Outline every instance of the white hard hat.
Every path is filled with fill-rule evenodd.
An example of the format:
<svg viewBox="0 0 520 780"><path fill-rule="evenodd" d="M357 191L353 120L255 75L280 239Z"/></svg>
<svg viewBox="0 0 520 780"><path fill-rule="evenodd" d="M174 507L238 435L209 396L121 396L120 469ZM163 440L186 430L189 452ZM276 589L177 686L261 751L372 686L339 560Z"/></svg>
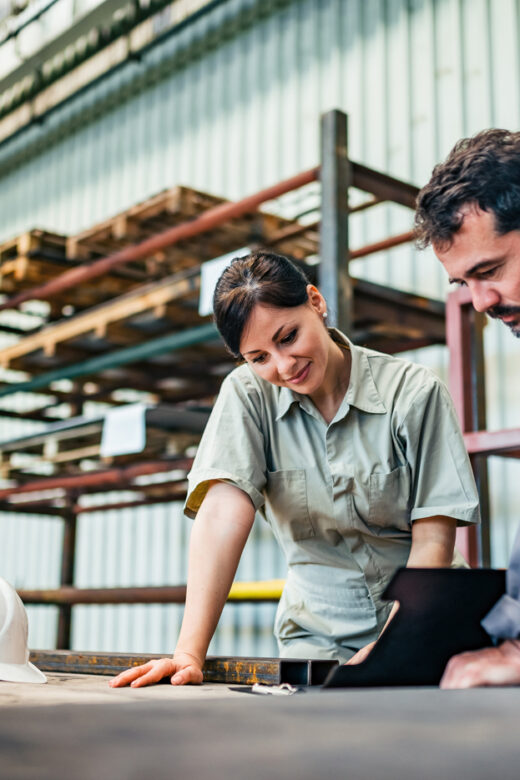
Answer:
<svg viewBox="0 0 520 780"><path fill-rule="evenodd" d="M27 682L38 683L43 683L47 682L45 675L29 662L29 652L27 644L28 636L28 622L25 608L20 598L13 587L4 579L0 577L0 680L21 683Z"/></svg>

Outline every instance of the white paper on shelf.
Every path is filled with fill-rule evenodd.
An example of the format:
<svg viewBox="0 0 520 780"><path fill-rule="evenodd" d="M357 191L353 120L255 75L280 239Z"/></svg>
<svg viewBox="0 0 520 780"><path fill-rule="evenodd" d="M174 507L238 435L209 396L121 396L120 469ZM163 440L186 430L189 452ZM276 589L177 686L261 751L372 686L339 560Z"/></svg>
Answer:
<svg viewBox="0 0 520 780"><path fill-rule="evenodd" d="M102 432L100 451L102 457L113 456L140 452L144 449L146 442L146 422L145 418L146 404L136 403L109 410L105 416Z"/></svg>
<svg viewBox="0 0 520 780"><path fill-rule="evenodd" d="M250 253L250 248L244 247L218 257L206 262L201 265L201 273L199 303L199 316L205 316L210 315L213 310L213 296L216 284L221 274L234 258L238 257L242 257Z"/></svg>

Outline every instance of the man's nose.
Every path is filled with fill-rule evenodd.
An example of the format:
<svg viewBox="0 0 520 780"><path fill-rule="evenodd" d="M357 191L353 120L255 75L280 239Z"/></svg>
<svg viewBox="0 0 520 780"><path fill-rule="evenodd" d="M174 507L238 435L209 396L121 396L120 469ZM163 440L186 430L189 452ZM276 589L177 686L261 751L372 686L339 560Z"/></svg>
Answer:
<svg viewBox="0 0 520 780"><path fill-rule="evenodd" d="M500 296L496 289L488 283L477 280L469 283L470 290L472 298L473 305L476 310L483 313L500 303Z"/></svg>

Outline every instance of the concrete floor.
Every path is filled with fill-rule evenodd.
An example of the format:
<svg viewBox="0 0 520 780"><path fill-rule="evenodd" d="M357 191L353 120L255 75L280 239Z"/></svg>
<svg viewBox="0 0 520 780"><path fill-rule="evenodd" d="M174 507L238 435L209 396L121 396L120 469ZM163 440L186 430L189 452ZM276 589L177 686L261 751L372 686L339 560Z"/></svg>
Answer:
<svg viewBox="0 0 520 780"><path fill-rule="evenodd" d="M37 686L0 684L0 778L7 780L164 780L177 777L189 780L331 780L335 778L354 780L435 780L442 778L517 780L520 775L520 688L444 692L434 688L310 690L289 697L253 696L222 685L179 688L163 685L140 690L107 688L106 679L93 676L49 675L50 684Z"/></svg>

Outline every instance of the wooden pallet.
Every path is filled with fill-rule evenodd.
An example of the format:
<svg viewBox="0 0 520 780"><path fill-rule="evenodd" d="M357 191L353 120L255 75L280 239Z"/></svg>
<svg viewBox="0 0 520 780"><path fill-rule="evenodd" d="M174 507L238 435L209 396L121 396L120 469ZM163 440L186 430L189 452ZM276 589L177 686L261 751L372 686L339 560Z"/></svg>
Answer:
<svg viewBox="0 0 520 780"><path fill-rule="evenodd" d="M10 296L22 291L39 286L51 281L63 273L78 265L78 261L70 260L66 254L66 237L38 229L34 229L18 236L0 245L0 293ZM81 310L123 293L135 286L141 280L133 280L114 273L104 278L102 284L94 282L81 285L56 296L51 302L52 318L58 318L66 306Z"/></svg>
<svg viewBox="0 0 520 780"><path fill-rule="evenodd" d="M195 265L244 246L270 245L276 244L278 251L302 258L317 252L318 238L315 226L307 227L293 221L259 211L255 211L240 218L232 220L212 231L169 247L142 261L125 265L127 273L145 273L147 279L160 277ZM69 238L67 242L67 255L83 262L98 259L114 253L130 245L141 242L159 233L196 217L209 209L225 203L224 199L182 186L178 186L164 191L93 227Z"/></svg>

